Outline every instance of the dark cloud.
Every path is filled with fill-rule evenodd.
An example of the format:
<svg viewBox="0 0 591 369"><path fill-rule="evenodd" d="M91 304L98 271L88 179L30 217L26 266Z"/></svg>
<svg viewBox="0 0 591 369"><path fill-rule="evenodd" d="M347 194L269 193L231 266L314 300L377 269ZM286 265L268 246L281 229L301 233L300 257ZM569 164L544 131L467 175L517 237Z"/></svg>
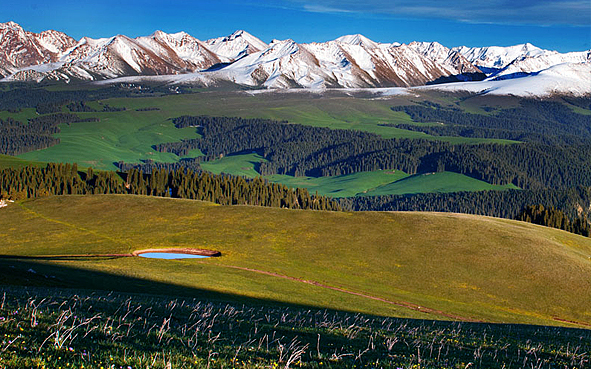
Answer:
<svg viewBox="0 0 591 369"><path fill-rule="evenodd" d="M403 17L438 18L479 23L510 24L557 25L591 26L591 1L587 0L490 0L486 1L468 0L443 1L439 0L367 0L363 1L353 0L285 0L286 3L297 4L308 11L319 12L381 14Z"/></svg>

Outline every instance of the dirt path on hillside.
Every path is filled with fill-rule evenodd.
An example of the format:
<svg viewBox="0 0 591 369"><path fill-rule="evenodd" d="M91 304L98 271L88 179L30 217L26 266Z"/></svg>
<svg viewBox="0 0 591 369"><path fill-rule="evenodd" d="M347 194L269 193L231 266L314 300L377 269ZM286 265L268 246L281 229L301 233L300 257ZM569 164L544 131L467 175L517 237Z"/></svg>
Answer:
<svg viewBox="0 0 591 369"><path fill-rule="evenodd" d="M389 304L406 308L423 313L441 316L456 320L475 322L483 322L483 321L457 315L447 313L442 311L421 306L413 303L402 301L393 301L363 293L351 291L340 287L331 286L314 281L288 276L272 272L243 267L229 265L217 264L215 265L219 266L234 269L247 271L290 280L308 284L319 287L353 295Z"/></svg>
<svg viewBox="0 0 591 369"><path fill-rule="evenodd" d="M370 295L363 293L351 291L340 287L331 286L314 281L283 275L276 273L250 268L230 265L216 264L219 266L234 269L247 271L290 280L308 284L319 287L332 290L357 296L389 304L406 308L423 313L445 317L455 320L459 320L469 322L486 322L481 320L448 313L439 310L421 306L416 304L404 301L393 301L383 298ZM590 328L591 324L569 320L557 317L549 317L548 319L563 323L567 323L581 327Z"/></svg>

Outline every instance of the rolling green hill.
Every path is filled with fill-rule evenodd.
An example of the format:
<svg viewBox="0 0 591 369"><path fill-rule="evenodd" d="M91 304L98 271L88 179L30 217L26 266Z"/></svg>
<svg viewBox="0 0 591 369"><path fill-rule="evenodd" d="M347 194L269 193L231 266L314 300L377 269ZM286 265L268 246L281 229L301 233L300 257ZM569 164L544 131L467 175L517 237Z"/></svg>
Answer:
<svg viewBox="0 0 591 369"><path fill-rule="evenodd" d="M438 172L432 173L420 174L403 178L395 182L383 185L362 194L368 196L394 195L420 193L445 192L474 191L518 189L519 188L511 184L507 185L495 185L457 173L451 172Z"/></svg>
<svg viewBox="0 0 591 369"><path fill-rule="evenodd" d="M44 197L0 208L2 239L0 254L21 257L0 259L0 284L45 285L138 292L208 296L232 296L238 300L248 298L401 317L558 325L590 326L591 318L588 303L591 299L591 239L536 225L494 218L442 213L363 213L300 211L241 206L225 207L197 201L118 195ZM134 257L68 257L73 254L116 254L151 248L177 248L182 247L214 249L222 252L222 257L202 260L182 261L151 260Z"/></svg>

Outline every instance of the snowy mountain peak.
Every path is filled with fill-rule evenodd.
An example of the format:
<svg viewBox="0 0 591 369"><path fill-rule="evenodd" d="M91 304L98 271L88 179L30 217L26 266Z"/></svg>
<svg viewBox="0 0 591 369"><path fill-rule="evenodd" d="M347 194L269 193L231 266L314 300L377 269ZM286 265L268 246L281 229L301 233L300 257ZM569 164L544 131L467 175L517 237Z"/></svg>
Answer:
<svg viewBox="0 0 591 369"><path fill-rule="evenodd" d="M469 61L478 66L487 68L500 69L505 67L516 59L528 56L537 56L549 52L549 51L541 49L529 43L528 43L505 47L495 46L469 48L464 46L454 48L453 50L457 51L466 57Z"/></svg>
<svg viewBox="0 0 591 369"><path fill-rule="evenodd" d="M473 75L469 77L467 75L461 78L476 78L481 79L485 77L480 70L476 67L462 55L458 51L450 49L437 42L412 42L407 46L420 54L442 66L451 75L465 74L468 73Z"/></svg>
<svg viewBox="0 0 591 369"><path fill-rule="evenodd" d="M38 34L25 31L21 26L14 22L8 22L4 23L0 23L0 76L4 76L12 74L22 68L43 64L56 62L60 55L68 48L76 44L75 40L68 36L60 32L54 31L45 31Z"/></svg>
<svg viewBox="0 0 591 369"><path fill-rule="evenodd" d="M186 38L192 37L187 33L183 31L182 31L170 34L169 35L169 36L179 41Z"/></svg>
<svg viewBox="0 0 591 369"><path fill-rule="evenodd" d="M249 34L247 34L249 33L243 30L237 30L229 36L228 37L229 40L232 40L239 37L243 37L253 36Z"/></svg>
<svg viewBox="0 0 591 369"><path fill-rule="evenodd" d="M420 42L414 41L407 45L416 51L425 55L426 56L430 55L434 57L442 57L443 55L447 56L451 50L437 42Z"/></svg>
<svg viewBox="0 0 591 369"><path fill-rule="evenodd" d="M156 31L152 33L149 37L161 39L164 38L169 38L167 37L173 38L177 40L180 40L188 36L191 37L186 32L182 31L175 33L167 33L161 30L156 30Z"/></svg>
<svg viewBox="0 0 591 369"><path fill-rule="evenodd" d="M459 83L431 86L426 88L450 91L466 91L479 94L508 95L535 97L549 96L559 94L565 94L577 96L589 96L591 93L591 64L587 63L562 63L534 73L517 78L502 79L498 80L492 79L488 79L484 81L464 83Z"/></svg>
<svg viewBox="0 0 591 369"><path fill-rule="evenodd" d="M269 46L259 39L245 31L239 30L228 36L208 40L204 42L210 50L219 56L226 62L234 61L243 57L246 55L266 49Z"/></svg>
<svg viewBox="0 0 591 369"><path fill-rule="evenodd" d="M0 23L0 29L10 29L23 31L23 28L18 24L12 21L8 21L10 22Z"/></svg>
<svg viewBox="0 0 591 369"><path fill-rule="evenodd" d="M378 47L379 43L375 42L364 36L360 34L355 34L351 35L345 35L338 38L335 41L346 44L353 45L361 46L366 48L371 49Z"/></svg>
<svg viewBox="0 0 591 369"><path fill-rule="evenodd" d="M527 51L537 50L541 50L541 49L530 43L524 43L526 44L522 44L522 50Z"/></svg>
<svg viewBox="0 0 591 369"><path fill-rule="evenodd" d="M270 46L284 44L294 44L295 42L294 40L290 39L285 39L281 40L277 39L273 39L269 45Z"/></svg>

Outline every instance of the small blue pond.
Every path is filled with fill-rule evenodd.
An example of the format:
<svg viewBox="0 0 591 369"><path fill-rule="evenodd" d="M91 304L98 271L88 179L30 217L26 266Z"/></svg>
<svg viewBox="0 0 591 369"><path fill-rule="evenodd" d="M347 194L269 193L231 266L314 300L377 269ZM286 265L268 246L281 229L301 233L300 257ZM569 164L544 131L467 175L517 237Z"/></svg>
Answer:
<svg viewBox="0 0 591 369"><path fill-rule="evenodd" d="M149 252L145 253L141 253L137 256L148 258L167 259L177 259L200 258L207 258L210 256L181 253L156 252Z"/></svg>

